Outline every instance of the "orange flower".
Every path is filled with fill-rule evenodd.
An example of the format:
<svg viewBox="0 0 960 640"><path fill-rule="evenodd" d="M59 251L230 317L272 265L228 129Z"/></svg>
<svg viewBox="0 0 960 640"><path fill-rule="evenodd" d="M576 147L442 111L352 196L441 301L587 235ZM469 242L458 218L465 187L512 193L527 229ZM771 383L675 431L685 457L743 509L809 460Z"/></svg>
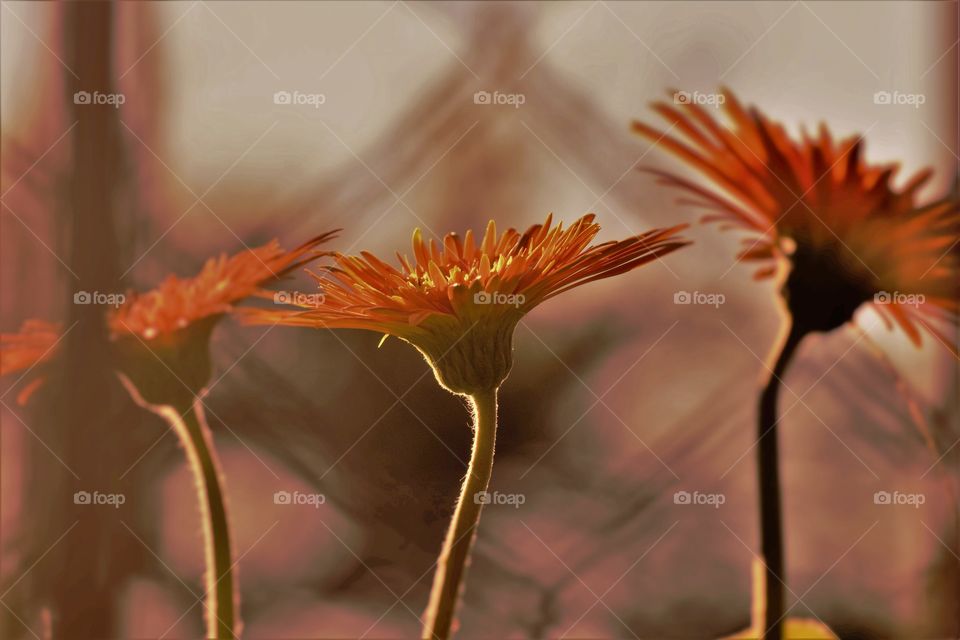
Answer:
<svg viewBox="0 0 960 640"><path fill-rule="evenodd" d="M674 235L686 225L650 232L621 241L589 246L600 229L591 213L574 222L568 229L552 225L552 216L522 234L511 228L499 236L491 220L479 245L471 230L462 238L449 233L440 244L424 241L418 229L413 234L413 262L398 254L399 267L392 267L366 251L357 256L334 254L334 264L323 267L317 278L321 293L291 300L300 309L245 309L247 322L328 328L368 329L407 340L423 354L443 389L466 396L473 406L474 440L469 466L437 563L430 599L424 615L423 638L449 638L456 625L455 615L482 507L476 496L487 490L492 472L497 425L497 394L512 365L512 335L522 316L544 301L581 284L623 273L688 244Z"/></svg>
<svg viewBox="0 0 960 640"><path fill-rule="evenodd" d="M289 252L282 250L277 241L233 255L208 260L197 276L183 279L171 275L155 289L142 294L128 293L126 301L117 309L108 311L107 322L121 368L143 386L144 395L156 401L156 395L149 392L160 380L168 390L171 372L179 379L175 385L182 388L184 381L195 393L206 382L210 372L206 341L217 321L241 299L262 293L260 287L273 279L280 277L320 256L314 247L334 236L334 231L317 237ZM0 335L0 376L26 368L53 357L60 330L59 325L39 320L27 320L18 333ZM39 382L39 378L24 391L34 391Z"/></svg>
<svg viewBox="0 0 960 640"><path fill-rule="evenodd" d="M776 259L786 258L792 266L783 290L795 321L813 331L827 331L847 322L862 303L871 301L890 327L893 319L918 346L920 342L919 323L947 345L952 342L924 320L924 316L957 323L960 207L956 194L919 206L916 194L933 173L928 169L917 173L899 190L891 184L898 165L869 165L862 158L863 140L859 135L835 142L824 124L815 139L804 132L800 140L790 138L781 124L771 120L754 108L744 109L731 92L724 90L724 108L733 126L726 126L696 103L679 106L658 103L653 106L686 140L636 121L633 130L668 150L711 180L721 189L714 191L673 173L649 168L663 183L681 188L694 197L679 201L713 211L704 221L717 221L752 232L738 260L765 262L754 278L771 278L777 271Z"/></svg>
<svg viewBox="0 0 960 640"><path fill-rule="evenodd" d="M107 317L112 337L117 338L129 333L135 333L148 340L183 329L199 320L229 312L232 303L256 294L264 283L282 276L314 259L320 255L313 251L316 246L332 237L335 232L330 232L313 239L289 252L283 250L276 239L263 246L238 253L230 257L223 253L217 258L209 258L197 276L183 279L171 274L157 288L142 294L128 294L129 300Z"/></svg>
<svg viewBox="0 0 960 640"><path fill-rule="evenodd" d="M129 294L129 300L108 315L107 321L116 349L119 369L130 378L144 398L151 402L187 407L208 382L211 370L209 338L218 321L236 302L252 295L262 295L261 286L323 255L314 250L316 246L332 237L335 231L314 238L288 253L281 249L277 240L257 248L238 253L228 258L225 254L208 260L196 276L184 279L171 275L156 288L143 294Z"/></svg>
<svg viewBox="0 0 960 640"><path fill-rule="evenodd" d="M511 228L498 236L492 220L478 246L472 230L462 237L450 232L440 246L433 240L425 242L418 228L413 234L413 263L398 253L399 269L389 265L366 251L357 256L334 254L335 265L325 266L316 278L322 295L297 304L302 310L245 309L248 322L316 327L366 329L398 337L417 347L433 367L442 386L458 394L498 387L511 368L510 348L513 330L523 315L544 301L581 284L624 273L689 243L674 236L684 225L650 232L625 240L588 246L600 229L592 214L582 217L565 230L561 225L552 228L552 216L523 233Z"/></svg>

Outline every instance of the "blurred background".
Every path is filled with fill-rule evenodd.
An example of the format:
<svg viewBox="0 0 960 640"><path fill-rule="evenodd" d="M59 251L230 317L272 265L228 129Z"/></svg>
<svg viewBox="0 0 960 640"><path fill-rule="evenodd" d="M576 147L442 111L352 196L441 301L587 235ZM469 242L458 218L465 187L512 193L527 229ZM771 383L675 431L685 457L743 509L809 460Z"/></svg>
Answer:
<svg viewBox="0 0 960 640"><path fill-rule="evenodd" d="M200 529L195 495L182 453L166 425L131 404L110 376L94 307L72 304L74 292L149 289L167 274L193 275L207 257L278 238L289 247L330 228L344 228L332 249L407 252L413 227L433 236L486 225L525 227L552 213L566 223L591 210L599 214L603 241L697 218L638 168L674 162L628 131L632 118L656 122L648 103L680 91L713 95L722 84L795 131L827 121L837 137L865 133L868 160L901 162L903 178L926 165L937 169L925 198L950 188L957 173L957 2L596 2L278 2L2 3L2 177L0 329L14 332L29 317L64 323L64 358L43 390L20 407L16 375L3 379L0 487L0 631L3 638L188 638L203 634ZM738 235L695 225L693 246L629 274L575 291L535 310L517 329L515 366L501 393L501 422L492 490L514 499L485 509L460 617L462 638L645 637L699 639L730 633L749 623L750 565L757 542L752 442L755 396L779 320L774 284L751 281L752 268L733 264ZM239 326L229 319L214 333L214 380L206 403L230 494L246 638L417 637L435 562L470 451L469 418L460 401L441 390L415 350L372 334ZM857 324L807 341L787 379L781 437L791 613L819 618L845 638L955 639L960 629L960 548L955 497L960 466L957 366L929 336L919 351L864 310ZM121 507L74 504L77 491L123 494ZM923 495L920 506L875 504L877 491ZM675 504L677 491L723 495L722 505ZM324 496L320 506L275 503L277 491ZM674 304L676 293L722 294L717 306ZM874 99L878 91L924 97L909 104ZM309 287L302 276L281 288Z"/></svg>

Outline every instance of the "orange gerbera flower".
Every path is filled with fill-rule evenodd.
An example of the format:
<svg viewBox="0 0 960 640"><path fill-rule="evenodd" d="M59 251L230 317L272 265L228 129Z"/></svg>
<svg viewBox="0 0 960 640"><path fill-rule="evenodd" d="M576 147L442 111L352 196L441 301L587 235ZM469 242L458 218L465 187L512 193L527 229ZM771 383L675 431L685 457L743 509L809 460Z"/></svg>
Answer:
<svg viewBox="0 0 960 640"><path fill-rule="evenodd" d="M495 223L490 221L479 245L471 229L461 239L456 233L447 234L441 246L433 240L425 241L418 228L413 235L413 263L397 252L398 269L365 252L355 256L334 253L335 265L325 266L316 278L322 295L295 304L303 310L245 309L248 322L316 327L368 329L403 339L419 349L435 369L439 383L456 394L496 388L508 374L511 364L510 348L513 330L523 315L542 302L576 286L629 271L689 243L675 236L685 225L655 230L621 241L588 246L600 229L592 213L577 220L568 228L552 225L552 216L522 233L512 228L498 236Z"/></svg>
<svg viewBox="0 0 960 640"><path fill-rule="evenodd" d="M334 254L334 262L317 275L321 295L291 299L300 309L245 309L249 322L315 327L368 329L403 339L418 349L431 366L442 388L468 397L473 407L474 441L469 467L439 558L421 637L447 639L455 627L456 610L482 506L477 497L487 490L492 471L497 424L497 394L512 365L512 333L523 315L544 301L581 284L624 273L689 243L675 236L685 225L650 232L621 241L589 246L599 230L592 214L582 217L566 229L552 226L552 216L522 233L511 228L499 236L492 220L479 244L471 230L462 237L448 233L441 245L434 241L425 242L418 229L413 234L413 262L398 254L399 267L392 267L366 251L357 256Z"/></svg>
<svg viewBox="0 0 960 640"><path fill-rule="evenodd" d="M795 321L812 331L827 331L847 322L863 302L872 302L890 327L895 321L917 345L920 341L919 323L947 345L953 343L924 320L924 316L957 323L960 209L957 193L920 206L916 195L932 174L930 168L917 173L899 190L891 184L898 165L869 165L862 158L863 140L859 135L835 142L824 124L815 139L804 132L800 140L791 139L781 124L767 118L755 108L744 109L731 92L724 90L724 108L733 126L728 127L698 104L669 105L661 102L653 106L687 141L639 122L633 124L634 131L657 143L715 182L725 194L708 189L673 173L647 168L667 184L679 187L694 196L680 201L714 211L705 221L720 221L752 232L737 259L766 262L754 276L759 279L774 276L777 266L768 262L784 256L792 265L783 290Z"/></svg>
<svg viewBox="0 0 960 640"><path fill-rule="evenodd" d="M125 385L136 403L166 419L181 441L194 476L202 515L206 567L207 637L232 638L239 635L239 593L233 573L234 562L221 468L204 415L202 393L210 378L209 337L216 323L240 299L263 293L259 287L322 255L313 249L334 234L328 233L312 239L292 251L284 251L275 240L261 247L207 261L198 275L187 279L170 276L155 289L143 294L131 294L130 300L108 315L108 324Z"/></svg>
<svg viewBox="0 0 960 640"><path fill-rule="evenodd" d="M230 257L223 254L206 262L199 274L191 278L181 278L171 275L155 289L141 294L129 292L122 306L107 313L107 323L122 364L129 365L137 359L150 370L158 359L197 391L205 383L209 373L205 342L216 323L238 301L261 292L261 287L271 280L280 277L322 255L314 248L333 237L334 231L312 239L292 251L283 251L276 239L258 248L243 251ZM27 320L18 333L0 335L0 375L28 368L53 356L61 325L40 320ZM198 349L180 349L188 343ZM154 354L144 353L148 348ZM169 371L159 377L168 377Z"/></svg>
<svg viewBox="0 0 960 640"><path fill-rule="evenodd" d="M187 403L208 383L210 372L209 337L220 318L239 300L262 293L261 287L267 282L278 278L322 255L314 250L317 245L333 237L334 231L312 239L291 251L284 251L276 239L256 249L245 250L228 258L225 254L208 260L196 276L184 279L171 275L156 288L143 294L130 293L124 304L109 314L107 319L112 339L116 344L121 368L133 381L143 396L150 401L172 403L171 395L178 395L178 402Z"/></svg>
<svg viewBox="0 0 960 640"><path fill-rule="evenodd" d="M930 170L919 172L899 190L891 184L897 165L868 165L862 158L863 141L858 135L835 143L824 124L817 139L803 133L799 142L788 136L783 126L765 117L756 108L744 109L730 91L723 91L723 104L733 126L724 126L701 106L690 103L677 108L660 102L654 108L685 137L686 141L636 121L633 130L659 144L717 183L722 194L669 172L651 169L664 183L681 188L693 196L680 201L713 211L706 219L745 229L752 234L738 259L765 262L755 278L772 278L785 258L790 267L781 289L790 315L768 365L770 375L760 395L757 425L757 456L763 609L753 620L762 638L780 638L784 626L786 577L780 485L777 404L780 384L797 349L808 332L829 331L848 322L863 302L872 302L890 327L896 321L916 344L920 343L919 323L956 354L956 346L923 319L923 315L956 323L958 310L958 237L960 233L960 205L956 194L919 206L916 193L932 174Z"/></svg>
<svg viewBox="0 0 960 640"><path fill-rule="evenodd" d="M156 289L140 294L128 294L129 300L107 317L112 336L116 338L128 333L135 333L148 340L183 329L198 321L211 316L219 316L230 310L231 304L259 292L260 287L266 282L280 277L318 257L313 248L334 236L334 232L329 232L311 240L292 251L284 251L276 239L260 247L241 252L229 257L225 254L207 260L200 272L192 278L180 278L171 274Z"/></svg>

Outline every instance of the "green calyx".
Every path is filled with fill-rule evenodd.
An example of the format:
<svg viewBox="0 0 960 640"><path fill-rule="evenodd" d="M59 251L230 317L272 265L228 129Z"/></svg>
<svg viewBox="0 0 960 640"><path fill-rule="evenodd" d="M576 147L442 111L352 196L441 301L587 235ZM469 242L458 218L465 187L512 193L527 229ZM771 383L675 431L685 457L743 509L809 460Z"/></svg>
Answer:
<svg viewBox="0 0 960 640"><path fill-rule="evenodd" d="M415 335L404 338L420 351L431 366L440 385L454 394L468 395L497 389L507 377L512 366L512 342L514 330L522 315L519 311L466 319L445 315L431 316L420 325Z"/></svg>
<svg viewBox="0 0 960 640"><path fill-rule="evenodd" d="M115 338L115 351L119 370L131 380L145 400L154 404L168 404L184 410L192 406L194 399L209 382L212 368L210 354L210 335L221 315L213 315L195 322L182 329L149 339L132 334L121 335Z"/></svg>

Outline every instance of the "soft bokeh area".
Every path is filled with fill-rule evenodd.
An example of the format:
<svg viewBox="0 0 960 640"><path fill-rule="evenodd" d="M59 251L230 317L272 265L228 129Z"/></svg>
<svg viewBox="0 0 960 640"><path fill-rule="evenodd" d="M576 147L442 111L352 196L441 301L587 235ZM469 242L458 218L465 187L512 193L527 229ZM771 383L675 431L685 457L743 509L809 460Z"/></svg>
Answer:
<svg viewBox="0 0 960 640"><path fill-rule="evenodd" d="M957 177L957 2L213 2L92 4L4 2L0 10L2 115L0 330L13 332L29 317L62 322L71 345L86 329L70 325L77 291L148 290L169 273L192 275L208 257L279 239L288 248L332 228L344 229L328 249L408 254L414 227L431 238L496 221L500 229L597 212L604 241L688 221L694 245L636 271L571 292L538 308L517 327L514 368L502 389L493 503L485 508L460 615L460 638L715 638L749 625L751 564L758 545L753 447L756 394L781 318L774 283L752 281L753 268L733 263L741 235L696 223L700 215L639 167L685 168L630 131L631 120L657 121L649 102L683 93L708 105L723 85L797 132L827 122L837 137L864 133L868 160L901 163L901 179L928 165L937 171L923 197L942 195ZM245 638L418 638L432 572L470 452L470 421L462 402L439 388L424 360L405 343L364 332L242 326L228 317L215 332L207 415L223 462L235 540ZM819 618L845 638L941 640L960 634L960 443L957 361L929 335L920 350L864 308L855 324L805 342L782 393L781 449L791 615ZM162 421L134 405L114 382L80 399L70 389L105 365L72 358L22 407L18 375L3 378L0 463L0 635L4 638L194 638L203 635L203 555L196 495L178 441ZM96 88L118 108L86 110L73 94ZM81 491L123 495L121 506L76 504ZM922 497L921 504L878 504L877 491ZM309 291L311 279L300 273L274 288ZM686 504L678 492L713 496L712 504Z"/></svg>

